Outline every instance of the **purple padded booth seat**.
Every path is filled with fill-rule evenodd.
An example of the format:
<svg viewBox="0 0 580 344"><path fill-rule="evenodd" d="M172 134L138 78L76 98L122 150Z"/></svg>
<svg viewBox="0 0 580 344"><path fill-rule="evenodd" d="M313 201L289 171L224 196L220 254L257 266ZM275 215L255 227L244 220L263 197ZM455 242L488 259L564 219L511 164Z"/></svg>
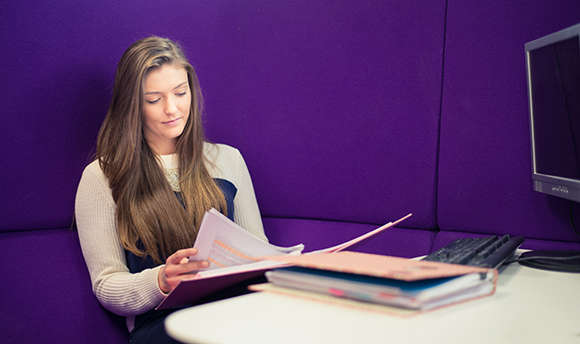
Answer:
<svg viewBox="0 0 580 344"><path fill-rule="evenodd" d="M305 252L330 247L347 241L372 230L378 227L377 225L348 223L328 221L296 219L264 218L263 220L266 233L271 243L283 246L287 246L304 243L305 247ZM347 250L404 257L413 257L428 254L434 237L434 231L398 228L391 228L354 245Z"/></svg>
<svg viewBox="0 0 580 344"><path fill-rule="evenodd" d="M563 247L559 242L580 242L580 236L574 233L569 222L571 202L534 192L532 188L529 120L526 87L524 43L571 25L580 22L580 2L576 0L549 2L536 1L533 5L523 5L518 2L485 2L474 0L450 0L448 5L442 111L441 120L437 217L441 230L476 233L507 233L523 235L530 239L548 240L551 248ZM580 223L580 207L574 204L576 221ZM535 247L535 240L528 244Z"/></svg>
<svg viewBox="0 0 580 344"><path fill-rule="evenodd" d="M124 320L104 311L92 293L89 276L83 260L76 233L68 229L41 230L4 233L0 234L0 261L2 276L0 287L0 305L1 343L127 343L128 337Z"/></svg>

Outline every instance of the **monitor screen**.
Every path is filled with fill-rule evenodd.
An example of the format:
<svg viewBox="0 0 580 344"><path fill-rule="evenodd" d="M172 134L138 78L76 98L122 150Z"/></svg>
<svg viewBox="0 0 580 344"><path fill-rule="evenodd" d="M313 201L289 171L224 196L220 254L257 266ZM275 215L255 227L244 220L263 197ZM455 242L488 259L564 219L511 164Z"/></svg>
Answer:
<svg viewBox="0 0 580 344"><path fill-rule="evenodd" d="M530 111L532 147L532 165L535 190L570 199L580 201L580 24L526 44L526 55Z"/></svg>

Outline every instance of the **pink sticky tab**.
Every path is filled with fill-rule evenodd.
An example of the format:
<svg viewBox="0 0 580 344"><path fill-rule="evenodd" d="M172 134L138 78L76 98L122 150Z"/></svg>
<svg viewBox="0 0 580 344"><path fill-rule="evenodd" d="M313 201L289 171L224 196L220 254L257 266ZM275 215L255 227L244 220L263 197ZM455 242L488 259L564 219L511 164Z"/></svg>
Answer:
<svg viewBox="0 0 580 344"><path fill-rule="evenodd" d="M329 287L328 292L331 294L338 297L343 297L345 295L344 291L338 289L330 288Z"/></svg>
<svg viewBox="0 0 580 344"><path fill-rule="evenodd" d="M380 297L384 299L392 299L398 296L396 296L396 295L383 292L380 292L379 294L379 298Z"/></svg>

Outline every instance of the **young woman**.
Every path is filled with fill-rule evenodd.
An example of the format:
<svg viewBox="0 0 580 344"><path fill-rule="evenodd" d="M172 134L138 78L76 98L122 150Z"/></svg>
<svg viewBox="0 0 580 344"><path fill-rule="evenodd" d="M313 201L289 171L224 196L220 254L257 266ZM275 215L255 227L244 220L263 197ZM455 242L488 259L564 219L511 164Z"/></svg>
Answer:
<svg viewBox="0 0 580 344"><path fill-rule="evenodd" d="M150 37L136 42L126 50L117 67L112 99L105 119L99 131L95 160L85 168L77 192L75 208L76 222L83 253L90 275L94 293L104 307L114 313L127 317L127 324L132 342L171 342L163 330L163 320L167 313L153 310L181 279L191 278L190 272L208 266L206 261L187 261L197 253L192 247L204 212L214 207L257 236L266 240L250 176L239 150L226 145L205 142L201 119L202 98L195 71L175 42L160 37Z"/></svg>

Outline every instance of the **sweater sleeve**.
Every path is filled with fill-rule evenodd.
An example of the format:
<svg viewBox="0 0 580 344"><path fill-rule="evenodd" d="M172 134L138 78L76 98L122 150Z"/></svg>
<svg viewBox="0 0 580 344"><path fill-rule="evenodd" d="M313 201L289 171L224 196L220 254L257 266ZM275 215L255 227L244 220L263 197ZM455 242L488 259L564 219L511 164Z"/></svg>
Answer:
<svg viewBox="0 0 580 344"><path fill-rule="evenodd" d="M267 242L268 240L265 234L260 212L249 171L245 162L240 152L236 148L233 160L234 160L234 170L235 172L234 177L238 191L234 199L234 216L235 222L253 234Z"/></svg>
<svg viewBox="0 0 580 344"><path fill-rule="evenodd" d="M104 307L112 312L122 316L131 316L140 314L152 309L163 299L164 295L158 285L158 271L161 266L151 269L146 269L139 273L130 273L126 264L125 253L118 237L116 226L116 207L106 178L102 173L96 161L84 170L78 189L75 202L75 215L82 252L90 275L93 291L99 301Z"/></svg>

